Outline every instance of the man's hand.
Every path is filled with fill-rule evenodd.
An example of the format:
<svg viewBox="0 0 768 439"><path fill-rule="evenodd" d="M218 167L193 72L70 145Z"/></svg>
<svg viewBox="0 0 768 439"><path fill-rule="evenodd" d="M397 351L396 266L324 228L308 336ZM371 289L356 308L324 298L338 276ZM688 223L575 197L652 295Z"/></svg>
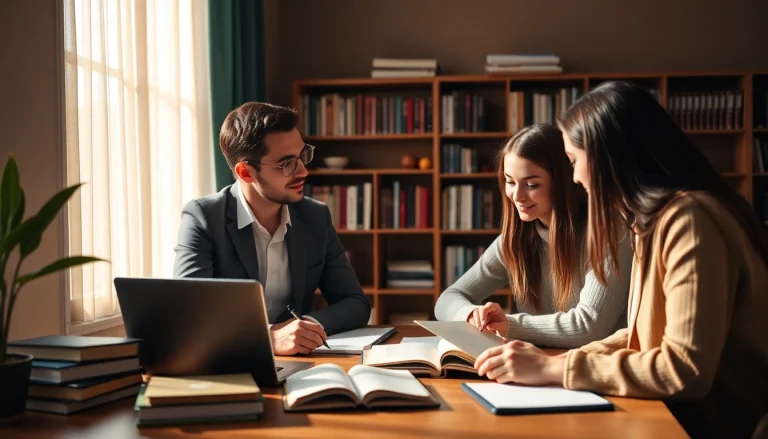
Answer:
<svg viewBox="0 0 768 439"><path fill-rule="evenodd" d="M480 330L495 333L499 336L504 337L508 330L509 323L503 310L498 303L488 302L482 306L478 306L467 316L467 321Z"/></svg>
<svg viewBox="0 0 768 439"><path fill-rule="evenodd" d="M270 330L274 352L277 355L283 355L308 354L315 349L322 345L327 336L322 327L318 324L311 321L293 319L282 323L273 325Z"/></svg>

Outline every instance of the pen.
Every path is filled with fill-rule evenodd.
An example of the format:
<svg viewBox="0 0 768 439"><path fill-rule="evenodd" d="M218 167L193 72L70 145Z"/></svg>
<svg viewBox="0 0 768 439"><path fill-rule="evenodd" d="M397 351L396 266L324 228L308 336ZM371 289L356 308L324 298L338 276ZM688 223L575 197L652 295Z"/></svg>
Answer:
<svg viewBox="0 0 768 439"><path fill-rule="evenodd" d="M287 307L292 316L298 320L302 320L302 318L289 306ZM330 348L326 341L324 340L323 339L323 344L326 348L330 349Z"/></svg>

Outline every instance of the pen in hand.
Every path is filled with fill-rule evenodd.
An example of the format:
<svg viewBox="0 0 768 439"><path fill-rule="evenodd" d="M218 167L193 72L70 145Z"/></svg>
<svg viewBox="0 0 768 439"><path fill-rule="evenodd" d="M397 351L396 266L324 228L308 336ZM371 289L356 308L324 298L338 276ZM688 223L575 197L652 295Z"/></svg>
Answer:
<svg viewBox="0 0 768 439"><path fill-rule="evenodd" d="M292 316L298 320L302 320L302 318L289 306L287 307ZM330 348L326 341L324 340L323 339L323 344L326 348L330 349Z"/></svg>

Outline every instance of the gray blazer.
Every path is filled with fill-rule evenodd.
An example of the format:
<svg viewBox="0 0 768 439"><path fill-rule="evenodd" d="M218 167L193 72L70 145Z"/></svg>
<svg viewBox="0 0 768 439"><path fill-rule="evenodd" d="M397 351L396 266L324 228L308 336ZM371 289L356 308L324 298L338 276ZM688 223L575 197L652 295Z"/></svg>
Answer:
<svg viewBox="0 0 768 439"><path fill-rule="evenodd" d="M289 205L291 221L286 234L292 286L292 306L303 315L309 315L321 323L328 335L365 326L369 320L371 306L345 254L344 249L333 226L329 209L321 202L305 197L302 201ZM259 273L257 257L252 227L237 229L236 185L229 185L217 193L188 202L183 208L177 246L175 250L174 277L258 279ZM318 286L329 306L312 311L313 297ZM291 317L287 310L272 324L284 321Z"/></svg>

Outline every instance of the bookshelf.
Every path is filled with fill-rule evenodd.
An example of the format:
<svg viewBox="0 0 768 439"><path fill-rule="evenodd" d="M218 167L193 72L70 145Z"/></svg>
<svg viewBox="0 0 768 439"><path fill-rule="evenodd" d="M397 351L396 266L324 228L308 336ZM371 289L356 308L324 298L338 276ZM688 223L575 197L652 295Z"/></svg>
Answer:
<svg viewBox="0 0 768 439"><path fill-rule="evenodd" d="M665 72L661 73L579 73L535 75L451 75L426 78L346 78L301 80L293 83L292 101L300 116L299 128L305 140L317 147L314 161L310 164L307 195L328 202L335 221L339 235L373 308L371 324L405 323L416 318L433 318L434 304L442 291L477 259L479 253L498 236L501 217L501 198L495 172L495 155L504 140L526 124L552 121L583 93L608 80L629 80L651 91L730 184L768 221L768 72ZM434 283L417 288L391 287L400 284L388 278L387 263L416 260L430 263ZM350 161L343 169L325 169L324 157L345 155ZM511 310L512 294L505 287L488 298ZM396 191L408 208L396 218L394 207ZM358 204L350 204L347 188L355 186ZM416 166L405 168L400 159L411 155ZM345 209L355 206L358 214L351 221ZM418 162L423 157L429 158L430 165L422 169ZM315 306L325 306L318 291ZM366 221L365 212L362 206L371 208Z"/></svg>

